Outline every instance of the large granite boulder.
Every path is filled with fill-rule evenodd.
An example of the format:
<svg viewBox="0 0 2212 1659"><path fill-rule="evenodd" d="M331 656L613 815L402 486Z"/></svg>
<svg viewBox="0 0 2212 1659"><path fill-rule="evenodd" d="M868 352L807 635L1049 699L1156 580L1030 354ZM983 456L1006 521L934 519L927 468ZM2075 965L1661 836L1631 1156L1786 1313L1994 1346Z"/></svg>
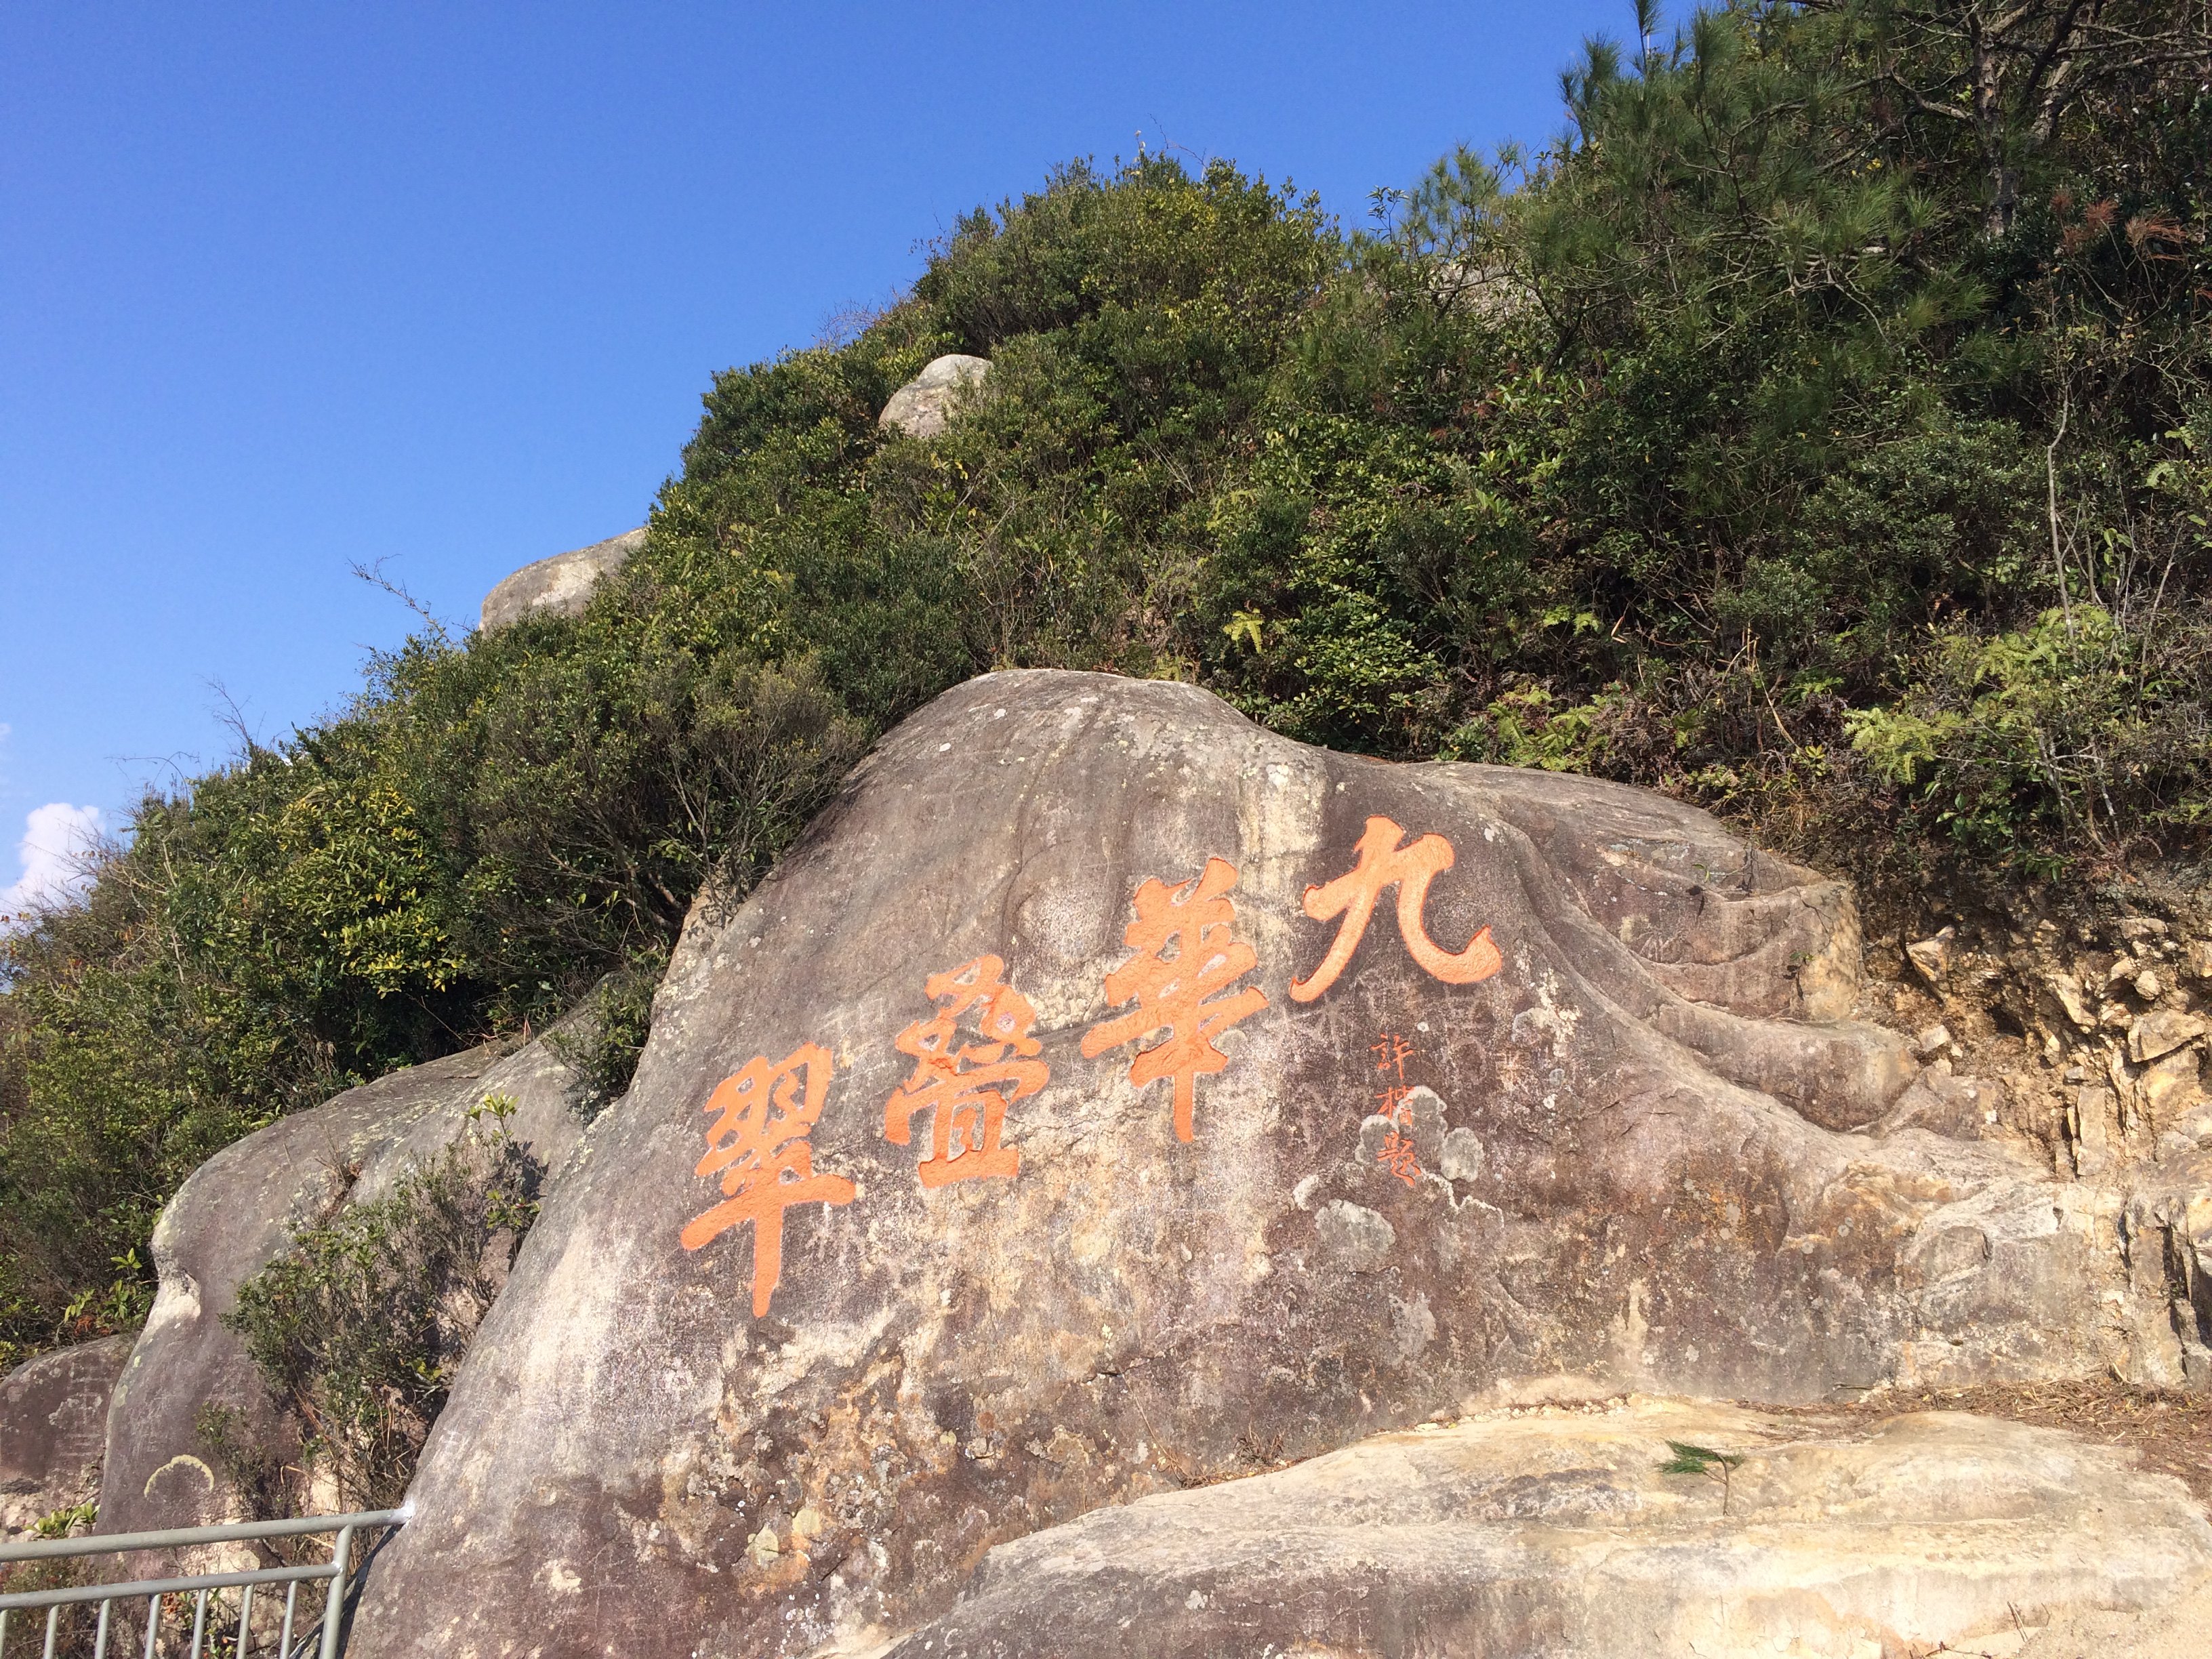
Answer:
<svg viewBox="0 0 2212 1659"><path fill-rule="evenodd" d="M582 612L600 580L621 568L644 544L647 531L641 527L583 548L559 554L523 567L497 584L482 602L480 628L489 633L535 613L568 617Z"/></svg>
<svg viewBox="0 0 2212 1659"><path fill-rule="evenodd" d="M942 433L963 399L979 393L993 367L988 359L963 354L946 354L929 362L916 378L895 391L878 418L880 427L916 438L929 438Z"/></svg>
<svg viewBox="0 0 2212 1659"><path fill-rule="evenodd" d="M210 1406L229 1414L234 1437L282 1455L292 1436L239 1336L224 1323L242 1284L284 1249L299 1231L325 1223L348 1206L386 1196L400 1179L465 1133L471 1109L495 1094L516 1103L507 1127L539 1166L552 1170L566 1162L583 1132L572 1074L542 1039L516 1050L490 1043L349 1090L319 1107L282 1119L222 1152L195 1171L165 1208L151 1237L159 1283L152 1310L108 1401L98 1531L114 1533L191 1526L236 1517L236 1498L203 1435L203 1414Z"/></svg>
<svg viewBox="0 0 2212 1659"><path fill-rule="evenodd" d="M1859 941L1842 888L1741 844L1707 816L1643 792L1562 775L1468 765L1393 765L1286 742L1189 686L1036 671L987 676L944 696L890 736L775 872L742 906L702 905L673 957L637 1078L544 1211L425 1449L410 1524L377 1564L361 1626L361 1655L788 1654L937 1616L991 1547L1107 1506L1415 1423L1506 1381L1572 1370L1618 1388L1807 1403L1900 1382L2092 1374L2125 1359L2130 1297L2169 1310L2170 1286L2133 1287L2111 1231L1997 1109L1932 1115L1903 1040L1851 1020Z"/></svg>
<svg viewBox="0 0 2212 1659"><path fill-rule="evenodd" d="M2212 1588L2212 1525L2179 1481L2137 1472L2126 1455L2053 1431L1950 1413L1900 1416L1871 1425L1667 1401L1631 1401L1597 1409L1493 1417L1376 1437L1285 1471L1109 1508L990 1550L969 1594L942 1617L885 1646L883 1659L1010 1659L1038 1654L1195 1659L1229 1654L1591 1656L1664 1659L1784 1655L1814 1659L2017 1651L2021 1639L2098 1614L2114 1615L2118 1637L2153 1631L2196 1593ZM1668 1474L1681 1443L1740 1461ZM2107 1633L2099 1656L2133 1655L2137 1648Z"/></svg>
<svg viewBox="0 0 2212 1659"><path fill-rule="evenodd" d="M35 1357L0 1377L0 1532L26 1529L52 1514L97 1497L111 1389L134 1343L130 1336L118 1334Z"/></svg>

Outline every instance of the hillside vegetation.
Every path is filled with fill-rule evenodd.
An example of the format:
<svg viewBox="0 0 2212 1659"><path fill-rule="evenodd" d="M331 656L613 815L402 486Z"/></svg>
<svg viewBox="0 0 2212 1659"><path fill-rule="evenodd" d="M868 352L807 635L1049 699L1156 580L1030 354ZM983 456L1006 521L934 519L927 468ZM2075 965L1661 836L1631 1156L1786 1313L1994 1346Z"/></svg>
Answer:
<svg viewBox="0 0 2212 1659"><path fill-rule="evenodd" d="M85 901L9 936L0 1017L0 1358L141 1316L153 1217L197 1163L252 1127L356 1080L538 1020L592 992L634 1011L702 882L756 880L886 726L961 678L996 666L1055 665L1194 679L1291 737L1395 757L1457 757L1581 770L1667 789L1881 890L2086 878L2197 848L2205 826L2212 540L2212 263L2204 169L2212 148L2212 26L2197 5L1838 2L1705 13L1673 41L1594 46L1562 81L1570 125L1550 149L1455 155L1356 228L1226 163L1069 164L1032 194L962 219L907 297L846 337L717 376L641 554L581 616L455 641L431 630L375 663L350 708L143 806ZM953 349L993 359L989 395L936 441L885 435L876 415L926 360Z"/></svg>

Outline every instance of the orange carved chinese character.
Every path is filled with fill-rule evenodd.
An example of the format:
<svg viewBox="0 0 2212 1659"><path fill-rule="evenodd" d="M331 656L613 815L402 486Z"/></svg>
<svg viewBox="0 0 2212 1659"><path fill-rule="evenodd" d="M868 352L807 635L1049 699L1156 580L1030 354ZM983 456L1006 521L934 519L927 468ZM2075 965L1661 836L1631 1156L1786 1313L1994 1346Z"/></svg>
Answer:
<svg viewBox="0 0 2212 1659"><path fill-rule="evenodd" d="M723 1232L748 1221L753 1223L753 1310L756 1318L765 1315L781 1276L783 1211L794 1205L815 1202L842 1206L855 1196L854 1183L842 1176L813 1174L809 1136L825 1102L834 1062L828 1049L805 1042L774 1067L761 1055L716 1087L703 1110L720 1115L706 1133L708 1149L696 1168L702 1177L720 1172L726 1200L690 1222L679 1236L684 1249L696 1251Z"/></svg>
<svg viewBox="0 0 2212 1659"><path fill-rule="evenodd" d="M1392 1126L1377 1155L1377 1162L1409 1185L1416 1184L1420 1173L1416 1146L1411 1136L1401 1132L1412 1125L1411 1109L1404 1103L1411 1091L1405 1083L1405 1060L1413 1054L1413 1044L1401 1034L1386 1032L1370 1051L1378 1055L1377 1070L1396 1079L1379 1091L1380 1115L1389 1120Z"/></svg>
<svg viewBox="0 0 2212 1659"><path fill-rule="evenodd" d="M1412 1139L1394 1127L1389 1132L1377 1157L1377 1162L1410 1186L1417 1184L1420 1172L1415 1145Z"/></svg>
<svg viewBox="0 0 2212 1659"><path fill-rule="evenodd" d="M1036 1015L1028 1000L1003 982L1004 961L995 956L985 956L926 981L925 992L940 1007L934 1018L913 1024L895 1040L896 1048L916 1059L915 1069L887 1103L884 1134L896 1145L909 1143L911 1116L924 1109L933 1110L932 1152L916 1169L925 1188L981 1176L1014 1176L1019 1168L1019 1150L999 1145L1005 1112L1012 1102L1039 1091L1049 1079L1048 1067L1037 1057L1042 1045L1030 1036ZM956 1046L959 1017L973 1009L981 1042Z"/></svg>
<svg viewBox="0 0 2212 1659"><path fill-rule="evenodd" d="M1236 867L1218 857L1210 858L1200 877L1171 890L1157 878L1147 879L1134 893L1136 917L1125 932L1125 942L1137 954L1106 975L1103 988L1110 1006L1137 1001L1136 1010L1094 1026L1082 1039L1081 1052L1088 1059L1164 1027L1170 1034L1164 1042L1136 1055L1127 1076L1139 1088L1164 1077L1174 1079L1174 1126L1179 1140L1192 1141L1196 1077L1224 1070L1228 1059L1212 1044L1214 1036L1268 1006L1265 994L1255 986L1218 997L1257 963L1253 948L1233 939L1234 908L1224 896L1238 879Z"/></svg>
<svg viewBox="0 0 2212 1659"><path fill-rule="evenodd" d="M1305 914L1316 920L1345 917L1329 952L1310 977L1290 985L1291 997L1301 1002L1315 1000L1337 980L1362 939L1383 887L1397 884L1396 914L1401 938L1413 959L1431 975L1451 985L1477 982L1498 972L1503 961L1485 926L1460 953L1446 953L1428 939L1422 917L1429 883L1455 862L1454 850L1447 839L1433 833L1401 848L1405 831L1386 817L1370 817L1357 848L1358 860L1354 870L1325 884L1308 888L1303 899Z"/></svg>
<svg viewBox="0 0 2212 1659"><path fill-rule="evenodd" d="M1376 1096L1382 1107L1379 1115L1397 1119L1399 1102L1410 1091L1404 1082L1404 1060L1413 1054L1412 1045L1401 1034L1384 1032L1381 1041L1370 1048L1378 1055L1377 1072L1395 1073L1395 1082L1386 1086Z"/></svg>

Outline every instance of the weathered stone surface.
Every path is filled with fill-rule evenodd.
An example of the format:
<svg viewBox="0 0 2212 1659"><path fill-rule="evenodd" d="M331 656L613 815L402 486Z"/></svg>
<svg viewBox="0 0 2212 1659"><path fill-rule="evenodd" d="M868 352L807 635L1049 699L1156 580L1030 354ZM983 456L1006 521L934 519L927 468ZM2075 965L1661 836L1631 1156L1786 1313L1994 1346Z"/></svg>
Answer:
<svg viewBox="0 0 2212 1659"><path fill-rule="evenodd" d="M915 380L896 390L879 416L879 425L920 439L942 434L962 399L980 392L992 368L988 359L962 354L948 354L932 360Z"/></svg>
<svg viewBox="0 0 2212 1659"><path fill-rule="evenodd" d="M581 1121L569 1103L571 1075L541 1041L509 1054L491 1044L390 1075L274 1123L223 1151L195 1172L163 1212L151 1239L159 1285L149 1320L117 1382L106 1416L106 1454L98 1531L114 1532L196 1525L230 1517L230 1496L199 1431L200 1414L211 1405L233 1413L240 1431L281 1446L285 1434L240 1338L223 1323L242 1284L283 1250L299 1231L324 1223L349 1205L384 1197L404 1174L464 1133L469 1109L495 1093L516 1101L509 1127L549 1170L562 1165L581 1135Z"/></svg>
<svg viewBox="0 0 2212 1659"><path fill-rule="evenodd" d="M2130 1057L2138 1063L2154 1060L2203 1036L2207 1027L2203 1018L2179 1011L2160 1008L2148 1012L2133 1023L2129 1034ZM2156 997L2155 985L2148 995Z"/></svg>
<svg viewBox="0 0 2212 1659"><path fill-rule="evenodd" d="M550 556L522 568L497 584L485 598L481 610L480 626L485 633L510 625L526 615L542 613L564 617L576 615L584 610L599 582L625 563L643 544L647 532L642 526L592 545Z"/></svg>
<svg viewBox="0 0 2212 1659"><path fill-rule="evenodd" d="M121 1334L44 1354L15 1368L0 1380L0 1530L26 1529L50 1513L87 1501L97 1495L110 1394L118 1373L130 1353L133 1338Z"/></svg>
<svg viewBox="0 0 2212 1659"><path fill-rule="evenodd" d="M2097 1023L2096 1014L2088 1004L2081 984L2072 975L2054 972L2049 978L2050 990L2068 1018L2075 1027L2083 1031L2094 1030Z"/></svg>
<svg viewBox="0 0 2212 1659"><path fill-rule="evenodd" d="M2161 1386L2205 1389L2212 1383L2212 1151L2188 1146L2150 1164L2139 1178L2123 1212L2121 1236L2135 1292L2124 1310L2137 1324L2132 1376Z"/></svg>
<svg viewBox="0 0 2212 1659"><path fill-rule="evenodd" d="M2212 1528L2179 1481L2136 1472L2124 1455L2051 1431L1950 1413L1896 1417L1870 1430L1822 1419L1638 1400L1616 1410L1495 1417L1378 1437L1285 1471L1107 1509L992 1549L957 1606L883 1649L884 1659L1004 1659L1046 1654L1178 1659L1229 1654L1591 1656L1593 1659L1705 1659L1783 1654L1813 1659L2017 1651L2022 1638L2106 1613L2120 1632L2142 1629L2212 1582ZM1741 1456L1729 1481L1660 1473L1672 1440ZM2133 1653L2108 1641L2099 1656Z"/></svg>
<svg viewBox="0 0 2212 1659"><path fill-rule="evenodd" d="M2196 1103L2200 1095L2198 1056L2191 1049L2182 1048L2165 1055L2146 1071L2139 1085L2140 1095L2155 1122L2163 1126L2176 1120Z"/></svg>
<svg viewBox="0 0 2212 1659"><path fill-rule="evenodd" d="M1898 1036L1850 1023L1857 933L1844 890L1735 842L1707 816L1644 793L1566 776L1465 765L1394 766L1283 741L1193 687L1028 672L987 677L944 697L889 738L777 872L733 913L696 913L671 966L637 1080L546 1208L472 1352L417 1476L417 1518L378 1562L362 1628L362 1656L783 1653L940 1612L990 1546L1170 1486L1334 1449L1507 1381L1573 1370L1619 1387L1795 1401L1879 1385L2089 1373L2128 1360L2111 1215L2010 1143L1874 1130L1918 1071ZM1166 1036L1115 1027L1138 981L1162 995L1192 972L1213 999L1219 1068L1196 1077L1186 1139L1170 1104L1177 1084L1131 1063ZM998 1069L944 1084L936 1099L995 1081L1004 1125L955 1163L930 1111L887 1110L947 1041ZM808 1200L725 1229L722 1202L748 1203L749 1099L784 1089L775 1144ZM931 978L996 966L1011 988L933 1029ZM1356 867L1394 852L1405 864L1360 933L1334 907ZM1205 908L1217 923L1175 968L1131 941Z"/></svg>

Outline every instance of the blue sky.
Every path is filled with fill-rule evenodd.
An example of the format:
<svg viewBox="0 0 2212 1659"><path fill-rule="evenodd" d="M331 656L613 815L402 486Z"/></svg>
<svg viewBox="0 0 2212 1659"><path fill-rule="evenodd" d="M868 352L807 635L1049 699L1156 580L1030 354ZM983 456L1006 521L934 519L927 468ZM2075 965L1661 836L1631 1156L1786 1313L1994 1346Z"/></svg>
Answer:
<svg viewBox="0 0 2212 1659"><path fill-rule="evenodd" d="M1588 33L1630 27L1627 0L1527 4L575 4L127 5L0 2L0 884L90 808L117 826L143 789L218 765L234 747L230 710L264 739L341 705L357 686L364 650L398 643L413 618L349 570L378 562L442 617L466 624L489 586L524 562L634 526L676 460L712 371L811 342L838 307L894 294L960 211L1036 185L1057 161L1166 146L1294 180L1356 220L1375 185L1409 184L1452 143L1546 139L1560 126L1556 76Z"/></svg>

